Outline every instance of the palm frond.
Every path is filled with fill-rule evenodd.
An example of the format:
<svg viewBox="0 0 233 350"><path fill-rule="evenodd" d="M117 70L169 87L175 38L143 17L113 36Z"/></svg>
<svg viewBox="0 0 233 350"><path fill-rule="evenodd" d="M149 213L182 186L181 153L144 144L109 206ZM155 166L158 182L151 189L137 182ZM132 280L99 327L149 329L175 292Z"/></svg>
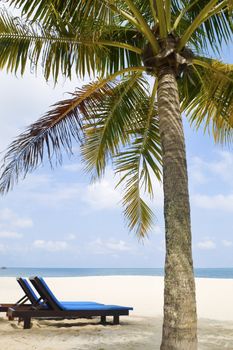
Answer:
<svg viewBox="0 0 233 350"><path fill-rule="evenodd" d="M166 11L165 6L165 1L161 0L157 0L156 3L156 7L158 19L158 25L160 33L160 37L163 39L167 37L167 32L168 34L167 27Z"/></svg>
<svg viewBox="0 0 233 350"><path fill-rule="evenodd" d="M219 1L215 0L198 0L200 1L193 0L193 2L187 2L187 11L184 11L183 17L181 17L177 29L178 33L182 36L179 47L180 49L189 42L197 46L195 38L199 37L199 44L207 51L210 47L215 52L219 53L223 42L227 44L231 42L233 33L232 16L232 7L231 0L223 0Z"/></svg>
<svg viewBox="0 0 233 350"><path fill-rule="evenodd" d="M11 17L6 11L0 11L0 69L5 67L10 71L17 72L18 70L23 74L28 60L32 68L37 67L41 62L46 80L52 75L56 82L59 72L67 77L71 77L72 67L81 78L88 74L94 76L96 73L100 75L110 74L126 67L131 66L139 65L141 61L140 55L142 50L136 47L134 38L135 34L124 32L123 34L121 28L118 32L116 27L110 27L109 32L105 30L102 36L98 26L95 32L90 32L87 23L83 26L81 33L76 34L68 32L68 28L64 33L53 29L49 30L34 23L24 22L18 18ZM132 44L128 44L126 39L123 43L113 40L118 38L123 36L128 37L128 43L132 40ZM135 51L132 55L128 53L129 49Z"/></svg>
<svg viewBox="0 0 233 350"><path fill-rule="evenodd" d="M141 101L140 105L137 105L137 109L142 117L140 126L136 123L130 132L133 138L130 144L125 150L118 153L114 159L114 163L116 168L115 172L121 174L121 179L118 185L120 184L124 184L124 191L125 193L123 198L124 214L129 223L128 225L131 230L135 230L138 237L144 237L151 227L153 219L153 213L141 196L142 187L144 187L144 191L149 193L150 196L153 196L153 187L151 177L152 174L161 182L161 167L162 161L160 141L158 119L157 107L155 104L155 95L157 87L157 83L155 83L152 95Z"/></svg>
<svg viewBox="0 0 233 350"><path fill-rule="evenodd" d="M93 172L93 175L101 176L103 173L109 157L119 152L119 147L129 142L129 131L132 123L138 115L138 113L135 107L142 100L146 97L145 90L145 80L141 77L142 73L131 74L127 76L119 82L116 81L112 86L112 88L109 94L99 94L96 99L91 98L85 100L85 111L83 111L85 119L90 121L85 127L85 132L86 138L83 146L82 151L86 164L86 169Z"/></svg>
<svg viewBox="0 0 233 350"><path fill-rule="evenodd" d="M103 26L113 25L113 23L122 24L131 24L140 31L141 29L138 23L134 17L130 15L125 5L125 1L121 0L89 0L85 1L81 0L39 0L8 0L12 6L19 7L22 11L22 15L33 21L39 20L43 25L55 27L58 20L73 28L77 31L79 31L79 26L87 21L91 23L97 22Z"/></svg>
<svg viewBox="0 0 233 350"><path fill-rule="evenodd" d="M71 23L78 19L83 18L85 20L90 17L104 21L108 24L111 19L112 9L105 5L105 1L93 0L81 1L83 0L6 0L10 5L20 9L23 16L26 16L29 20L35 21L39 20L41 23L46 24L51 23L53 26L56 22L56 18L60 17L64 20L67 19Z"/></svg>
<svg viewBox="0 0 233 350"><path fill-rule="evenodd" d="M58 104L54 105L55 108L30 126L27 130L17 137L10 145L7 150L1 170L2 170L0 181L0 193L6 193L17 183L20 176L25 177L27 173L37 168L41 164L46 154L52 166L52 161L55 157L56 162L62 162L62 150L65 149L68 153L72 153L72 141L81 139L82 122L79 114L79 110L71 109L71 105L78 105L86 95L85 89L84 91L77 93L75 97L71 100L60 101Z"/></svg>
<svg viewBox="0 0 233 350"><path fill-rule="evenodd" d="M216 60L212 60L204 58L200 58L193 61L194 65L184 76L181 86L182 102L182 108L187 114L191 123L195 125L198 129L202 125L204 126L204 130L207 130L212 133L216 142L227 143L233 141L233 65L229 64L225 64Z"/></svg>
<svg viewBox="0 0 233 350"><path fill-rule="evenodd" d="M68 154L72 154L72 145L74 141L81 141L83 136L83 130L85 121L84 117L86 108L85 103L91 95L92 99L96 99L99 95L103 96L108 95L112 87L111 80L115 79L118 75L123 74L130 70L140 70L140 66L121 71L105 79L101 79L93 83L91 83L76 91L70 99L61 101L55 104L52 109L36 122L32 124L29 128L11 143L4 158L3 164L1 168L2 172L0 180L0 193L5 193L11 189L18 180L19 176L24 176L39 166L47 156L51 165L62 162L62 156L64 149Z"/></svg>

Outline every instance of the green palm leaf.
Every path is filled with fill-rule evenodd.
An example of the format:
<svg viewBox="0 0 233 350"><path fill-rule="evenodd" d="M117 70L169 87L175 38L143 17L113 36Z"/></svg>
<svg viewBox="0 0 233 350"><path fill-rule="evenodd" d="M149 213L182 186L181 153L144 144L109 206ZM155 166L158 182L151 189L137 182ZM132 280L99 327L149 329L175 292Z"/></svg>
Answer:
<svg viewBox="0 0 233 350"><path fill-rule="evenodd" d="M138 101L142 101L146 97L144 83L145 85L145 80L141 78L142 72L130 75L119 82L115 82L108 94L102 93L102 95L98 95L95 101L92 99L89 101L86 100L85 119L90 121L88 122L85 128L86 139L82 149L82 153L85 159L87 170L96 172L97 176L101 176L103 173L109 157L119 152L120 145L124 145L130 141L129 131L133 122L139 118L138 112L136 108L138 105Z"/></svg>
<svg viewBox="0 0 233 350"><path fill-rule="evenodd" d="M183 83L181 87L183 95L182 107L189 117L190 121L198 128L202 125L204 126L204 130L208 130L212 132L215 140L223 143L233 141L233 65L223 63L216 60L212 60L204 58L201 58L194 60L195 67L185 74Z"/></svg>
<svg viewBox="0 0 233 350"><path fill-rule="evenodd" d="M44 25L54 27L58 20L75 29L75 31L79 31L79 26L87 21L90 23L94 23L98 22L102 27L110 25L114 23L126 25L130 23L136 28L141 29L138 23L128 11L128 8L123 0L89 0L85 1L81 0L75 1L77 0L47 0L43 1L31 0L8 0L10 4L16 7L20 7L24 16L33 21L39 20Z"/></svg>
<svg viewBox="0 0 233 350"><path fill-rule="evenodd" d="M121 179L118 185L124 183L124 188L123 205L125 208L124 212L125 216L128 220L130 230L135 229L136 233L139 237L144 237L151 227L153 219L153 213L141 196L141 189L144 185L144 190L153 196L153 189L151 177L152 173L161 182L161 166L162 162L160 141L158 119L158 112L155 103L155 96L157 87L157 83L155 83L151 97L144 98L137 106L137 110L142 115L147 117L142 118L140 125L135 124L133 129L129 132L132 134L133 139L130 146L124 151L118 152L118 153L114 160L116 168L116 173L121 174Z"/></svg>
<svg viewBox="0 0 233 350"><path fill-rule="evenodd" d="M80 0L76 1L58 0L8 0L10 5L21 9L22 15L26 16L34 21L39 20L45 24L51 23L54 24L54 19L57 19L59 17L72 23L78 19L82 18L85 20L89 17L100 19L103 21L111 18L112 10L106 5L104 1L90 0L84 1Z"/></svg>
<svg viewBox="0 0 233 350"><path fill-rule="evenodd" d="M83 77L87 74L93 76L97 72L101 75L114 72L132 65L139 65L141 61L140 55L142 50L136 47L136 43L134 37L135 33L124 31L120 28L116 27L109 27L109 33L106 29L103 33L96 29L93 36L87 23L83 26L81 34L70 33L67 28L63 33L61 29L57 30L45 28L29 22L24 22L11 16L5 11L0 11L0 69L5 67L10 71L14 71L15 73L19 70L23 75L27 63L29 60L32 67L37 67L39 63L42 63L46 80L52 75L56 82L59 72L68 77L71 77L73 67L78 76ZM124 38L123 44L116 40L120 37ZM134 53L129 55L128 50L132 50ZM127 41L125 39L128 35ZM111 37L111 40L107 40Z"/></svg>
<svg viewBox="0 0 233 350"><path fill-rule="evenodd" d="M229 44L232 38L233 31L232 18L232 4L231 0L224 0L220 1L216 0L200 0L198 1L194 0L191 2L186 2L187 11L181 7L181 14L183 11L183 15L180 19L179 26L176 28L181 36L180 45L180 50L187 41L191 41L198 51L198 43L194 39L198 37L199 47L208 51L210 47L215 52L219 53L219 50L223 42Z"/></svg>

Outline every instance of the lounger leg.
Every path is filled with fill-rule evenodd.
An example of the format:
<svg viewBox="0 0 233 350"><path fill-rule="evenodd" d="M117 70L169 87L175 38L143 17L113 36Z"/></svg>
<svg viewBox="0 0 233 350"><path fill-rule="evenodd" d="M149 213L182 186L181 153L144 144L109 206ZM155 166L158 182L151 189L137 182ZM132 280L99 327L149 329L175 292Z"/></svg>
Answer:
<svg viewBox="0 0 233 350"><path fill-rule="evenodd" d="M31 318L29 317L25 317L24 320L24 329L30 329L31 327Z"/></svg>
<svg viewBox="0 0 233 350"><path fill-rule="evenodd" d="M119 323L119 315L114 315L113 319L113 323L114 325L118 325Z"/></svg>
<svg viewBox="0 0 233 350"><path fill-rule="evenodd" d="M101 316L101 324L106 324L106 316Z"/></svg>

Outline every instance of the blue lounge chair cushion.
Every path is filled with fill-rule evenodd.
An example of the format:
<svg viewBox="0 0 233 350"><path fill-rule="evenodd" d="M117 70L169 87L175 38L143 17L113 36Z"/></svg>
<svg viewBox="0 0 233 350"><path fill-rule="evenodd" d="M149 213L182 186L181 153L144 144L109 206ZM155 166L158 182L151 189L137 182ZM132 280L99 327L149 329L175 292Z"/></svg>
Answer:
<svg viewBox="0 0 233 350"><path fill-rule="evenodd" d="M40 280L44 287L53 299L54 301L61 310L78 310L111 310L133 310L133 308L131 307L126 307L114 305L107 305L99 303L91 302L61 302L57 299L43 279L44 278L39 277Z"/></svg>
<svg viewBox="0 0 233 350"><path fill-rule="evenodd" d="M30 292L35 301L37 301L39 298L38 297L35 293L31 286L25 278L22 278L22 279L27 287L27 288Z"/></svg>
<svg viewBox="0 0 233 350"><path fill-rule="evenodd" d="M72 303L68 305L66 304L62 304L63 310L77 311L86 310L103 310L107 311L124 310L133 310L133 308L131 307L127 307L115 305L111 305L99 304L98 303L94 304L81 304L77 302L78 303Z"/></svg>
<svg viewBox="0 0 233 350"><path fill-rule="evenodd" d="M50 289L43 279L44 278L39 277L40 280L44 287L50 295L53 300L57 305L61 310L62 308L60 301L55 297L55 296Z"/></svg>
<svg viewBox="0 0 233 350"><path fill-rule="evenodd" d="M82 306L89 305L103 305L105 304L100 304L96 302L86 301L60 301L60 303L62 306L63 307L69 307L73 305L84 305Z"/></svg>

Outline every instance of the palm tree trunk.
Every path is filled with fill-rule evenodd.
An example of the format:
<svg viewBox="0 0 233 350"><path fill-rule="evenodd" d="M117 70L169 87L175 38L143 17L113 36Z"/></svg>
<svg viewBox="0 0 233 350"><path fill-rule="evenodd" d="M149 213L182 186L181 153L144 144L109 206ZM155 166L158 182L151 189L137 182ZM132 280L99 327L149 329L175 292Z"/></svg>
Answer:
<svg viewBox="0 0 233 350"><path fill-rule="evenodd" d="M186 158L185 145L178 90L175 74L171 68L161 69L159 76L158 97L158 105L160 124L160 133L162 145L163 157L164 210L166 234L166 251L165 274L163 335L162 339L161 350L197 350L197 325L195 291L195 284L193 272L193 266L191 244L191 235L190 212Z"/></svg>

